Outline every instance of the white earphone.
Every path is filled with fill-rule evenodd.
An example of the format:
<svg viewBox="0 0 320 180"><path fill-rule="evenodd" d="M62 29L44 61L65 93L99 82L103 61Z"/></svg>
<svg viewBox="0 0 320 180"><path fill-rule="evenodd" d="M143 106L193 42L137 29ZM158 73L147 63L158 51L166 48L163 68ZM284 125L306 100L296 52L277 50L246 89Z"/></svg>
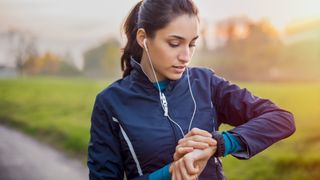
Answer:
<svg viewBox="0 0 320 180"><path fill-rule="evenodd" d="M164 111L164 116L168 117L169 116L168 111L168 104L165 96L161 91L160 86L158 82L158 79L155 72L152 61L151 60L147 45L147 40L146 38L143 40L144 48L146 51L149 61L150 64L155 77L159 92L159 96L162 107Z"/></svg>
<svg viewBox="0 0 320 180"><path fill-rule="evenodd" d="M147 40L146 37L143 41L144 47L147 52L148 52L147 44Z"/></svg>

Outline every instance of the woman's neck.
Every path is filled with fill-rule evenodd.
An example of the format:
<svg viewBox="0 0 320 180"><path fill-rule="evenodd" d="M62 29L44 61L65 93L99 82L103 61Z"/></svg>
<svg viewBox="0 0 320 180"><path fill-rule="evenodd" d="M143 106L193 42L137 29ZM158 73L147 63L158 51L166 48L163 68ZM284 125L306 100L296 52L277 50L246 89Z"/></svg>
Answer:
<svg viewBox="0 0 320 180"><path fill-rule="evenodd" d="M158 74L155 68L154 70L157 77L157 79L156 79L154 74L150 63L147 56L144 53L141 59L140 63L142 70L151 82L154 83L158 80L159 81L167 80L164 78L162 78L162 76ZM152 60L151 61L152 63Z"/></svg>

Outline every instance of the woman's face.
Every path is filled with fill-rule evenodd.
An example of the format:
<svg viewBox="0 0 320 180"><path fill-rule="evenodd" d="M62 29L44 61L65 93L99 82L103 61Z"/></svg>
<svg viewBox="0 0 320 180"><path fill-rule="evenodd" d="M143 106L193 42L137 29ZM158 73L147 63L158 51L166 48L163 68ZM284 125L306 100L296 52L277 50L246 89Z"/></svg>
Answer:
<svg viewBox="0 0 320 180"><path fill-rule="evenodd" d="M195 49L195 45L196 41L199 36L199 22L196 16L182 15L173 19L166 27L156 31L155 37L147 40L147 46L151 60L155 69L156 74L159 81L168 79L172 80L176 80L180 79L183 73L190 62ZM154 82L156 81L153 74L148 58L145 50L141 60L141 64L144 70L147 74L150 79Z"/></svg>

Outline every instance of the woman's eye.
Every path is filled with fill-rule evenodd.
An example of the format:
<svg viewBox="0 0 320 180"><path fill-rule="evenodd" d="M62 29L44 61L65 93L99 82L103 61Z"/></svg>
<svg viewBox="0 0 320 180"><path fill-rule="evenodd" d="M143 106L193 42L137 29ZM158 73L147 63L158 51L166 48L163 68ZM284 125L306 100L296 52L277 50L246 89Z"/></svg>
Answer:
<svg viewBox="0 0 320 180"><path fill-rule="evenodd" d="M173 48L180 46L180 43L175 42L177 43L171 42L169 42L170 47L174 47ZM193 43L189 44L190 49L191 47L195 47L196 45L196 43Z"/></svg>
<svg viewBox="0 0 320 180"><path fill-rule="evenodd" d="M196 42L195 41L191 41L193 42L190 42L189 47L195 47L196 46Z"/></svg>
<svg viewBox="0 0 320 180"><path fill-rule="evenodd" d="M180 45L177 43L170 43L168 44L172 47L178 47Z"/></svg>

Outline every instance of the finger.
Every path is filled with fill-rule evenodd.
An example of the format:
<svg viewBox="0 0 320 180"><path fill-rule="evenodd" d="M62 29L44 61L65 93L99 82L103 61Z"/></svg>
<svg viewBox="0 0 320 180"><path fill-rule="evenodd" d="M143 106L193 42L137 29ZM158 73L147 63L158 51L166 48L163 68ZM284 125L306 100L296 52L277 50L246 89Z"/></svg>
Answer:
<svg viewBox="0 0 320 180"><path fill-rule="evenodd" d="M172 175L173 171L173 163L174 163L173 161L170 165L169 169L169 173L171 173Z"/></svg>
<svg viewBox="0 0 320 180"><path fill-rule="evenodd" d="M171 178L172 180L176 180L174 172L171 173Z"/></svg>
<svg viewBox="0 0 320 180"><path fill-rule="evenodd" d="M191 180L197 180L198 176L197 174L193 175L188 178Z"/></svg>
<svg viewBox="0 0 320 180"><path fill-rule="evenodd" d="M196 164L195 167L196 170L200 170L200 166Z"/></svg>
<svg viewBox="0 0 320 180"><path fill-rule="evenodd" d="M179 166L182 178L184 179L188 179L189 180L190 178L189 174L188 173L184 164L184 161L180 161Z"/></svg>
<svg viewBox="0 0 320 180"><path fill-rule="evenodd" d="M201 174L199 165L195 165L195 169L199 172L199 175L198 173L191 176L190 175L190 179L195 180L199 179L198 178L198 176L200 176L200 172Z"/></svg>
<svg viewBox="0 0 320 180"><path fill-rule="evenodd" d="M191 140L188 140L184 141L177 146L182 147L192 147L194 149L204 149L209 147L209 144L204 142L199 142Z"/></svg>
<svg viewBox="0 0 320 180"><path fill-rule="evenodd" d="M183 147L177 146L176 151L174 154L174 159L175 161L179 159L185 155L186 154L193 151L193 147Z"/></svg>
<svg viewBox="0 0 320 180"><path fill-rule="evenodd" d="M195 168L194 165L195 160L190 156L188 156L188 153L187 155L182 158L182 159L184 162L184 164L188 173L188 174L193 175L198 173L198 169Z"/></svg>
<svg viewBox="0 0 320 180"><path fill-rule="evenodd" d="M177 161L175 171L176 169L176 179L179 180L183 180L182 177L182 176L179 165L180 165L180 161Z"/></svg>
<svg viewBox="0 0 320 180"><path fill-rule="evenodd" d="M191 152L193 149L193 147L184 146L178 145L177 144L175 152L178 153L182 153Z"/></svg>
<svg viewBox="0 0 320 180"><path fill-rule="evenodd" d="M217 146L210 146L210 147L202 151L206 152L205 153L205 155L206 153L209 158L214 155L217 149Z"/></svg>
<svg viewBox="0 0 320 180"><path fill-rule="evenodd" d="M176 176L176 171L175 162L173 162L170 168L171 168L171 176L172 180L176 180L177 179Z"/></svg>
<svg viewBox="0 0 320 180"><path fill-rule="evenodd" d="M191 140L193 141L206 143L210 145L216 145L217 143L215 139L211 137L208 137L200 135L192 135L194 136L186 137L184 138L179 140L178 143L179 144L181 144L187 141Z"/></svg>
<svg viewBox="0 0 320 180"><path fill-rule="evenodd" d="M190 176L190 180L197 180L197 179L200 174L201 173L197 174L199 173L195 174ZM200 172L200 168L197 164L196 166L194 166L197 171Z"/></svg>
<svg viewBox="0 0 320 180"><path fill-rule="evenodd" d="M212 137L212 134L204 130L198 128L194 128L190 131L189 131L185 137L188 137L194 135L200 135L208 137Z"/></svg>

